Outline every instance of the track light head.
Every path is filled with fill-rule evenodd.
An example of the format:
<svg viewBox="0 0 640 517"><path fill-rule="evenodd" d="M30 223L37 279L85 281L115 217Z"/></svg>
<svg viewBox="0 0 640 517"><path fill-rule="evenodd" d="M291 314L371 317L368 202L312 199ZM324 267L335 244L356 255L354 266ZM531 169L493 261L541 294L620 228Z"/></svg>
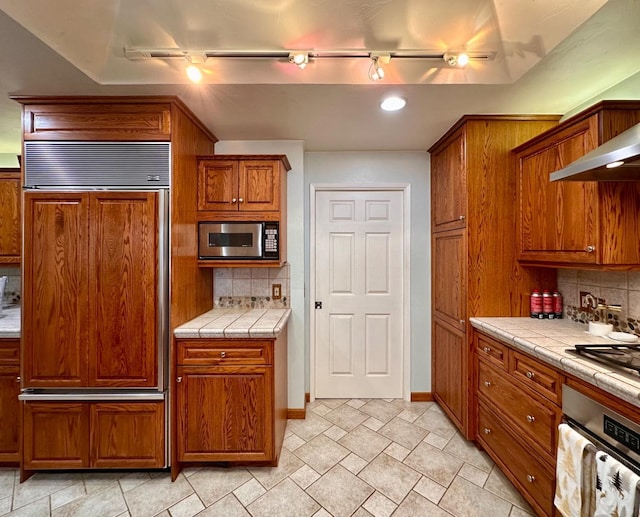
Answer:
<svg viewBox="0 0 640 517"><path fill-rule="evenodd" d="M375 81L382 80L385 75L384 69L382 68L381 63L386 64L390 63L390 57L387 53L387 55L370 55L371 61L372 61L369 68L368 76L370 80Z"/></svg>
<svg viewBox="0 0 640 517"><path fill-rule="evenodd" d="M197 83L201 81L202 77L202 72L201 67L205 64L206 57L201 55L186 55L187 62L186 73L188 77L192 82Z"/></svg>
<svg viewBox="0 0 640 517"><path fill-rule="evenodd" d="M464 53L445 53L443 57L444 60L449 66L454 67L462 68L466 66L469 62L469 58L468 54Z"/></svg>
<svg viewBox="0 0 640 517"><path fill-rule="evenodd" d="M289 57L289 62L296 65L301 69L304 69L308 63L309 57L308 52L303 52L297 51L295 52L290 52Z"/></svg>

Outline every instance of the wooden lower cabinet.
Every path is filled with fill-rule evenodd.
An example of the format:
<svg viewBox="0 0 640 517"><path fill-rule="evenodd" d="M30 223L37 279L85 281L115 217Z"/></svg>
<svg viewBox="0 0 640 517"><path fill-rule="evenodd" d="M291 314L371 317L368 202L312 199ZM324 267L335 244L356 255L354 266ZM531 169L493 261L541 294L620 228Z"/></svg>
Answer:
<svg viewBox="0 0 640 517"><path fill-rule="evenodd" d="M287 333L286 328L276 338L262 339L178 339L174 342L176 361L176 377L173 387L175 395L172 473L175 480L184 462L247 462L274 466L278 463L286 426L288 389L287 384Z"/></svg>
<svg viewBox="0 0 640 517"><path fill-rule="evenodd" d="M557 442L557 429L562 417L561 402L561 388L566 379L561 373L522 352L512 349L507 344L474 330L475 372L475 399L476 421L475 438L497 464L539 515L550 516L555 514L553 503L555 488L555 477Z"/></svg>
<svg viewBox="0 0 640 517"><path fill-rule="evenodd" d="M161 468L165 466L165 444L164 402L69 402L29 401L23 403L23 470L102 468Z"/></svg>
<svg viewBox="0 0 640 517"><path fill-rule="evenodd" d="M19 366L0 366L0 464L5 463L19 463L19 433L20 427L18 395L20 391L19 376Z"/></svg>

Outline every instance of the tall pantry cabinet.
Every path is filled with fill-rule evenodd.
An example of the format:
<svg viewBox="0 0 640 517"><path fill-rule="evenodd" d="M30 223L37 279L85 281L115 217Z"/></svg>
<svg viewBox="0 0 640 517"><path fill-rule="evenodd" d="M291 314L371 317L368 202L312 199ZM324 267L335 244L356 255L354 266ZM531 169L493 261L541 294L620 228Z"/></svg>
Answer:
<svg viewBox="0 0 640 517"><path fill-rule="evenodd" d="M557 124L559 116L534 116L468 115L463 117L437 142L429 149L431 158L432 325L432 394L467 439L473 439L473 356L472 339L468 319L477 316L522 316L528 312L528 295L533 287L555 287L555 272L521 267L516 261L516 185L515 160L511 152L513 148Z"/></svg>

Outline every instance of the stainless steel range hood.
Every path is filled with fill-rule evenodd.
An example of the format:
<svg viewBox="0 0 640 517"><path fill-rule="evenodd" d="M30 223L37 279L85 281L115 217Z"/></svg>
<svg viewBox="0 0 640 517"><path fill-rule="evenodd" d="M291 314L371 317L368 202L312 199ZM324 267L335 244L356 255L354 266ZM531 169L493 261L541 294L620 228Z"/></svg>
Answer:
<svg viewBox="0 0 640 517"><path fill-rule="evenodd" d="M559 171L553 172L550 176L551 181L640 181L640 123L618 135ZM620 166L607 169L607 165L615 162L624 162Z"/></svg>

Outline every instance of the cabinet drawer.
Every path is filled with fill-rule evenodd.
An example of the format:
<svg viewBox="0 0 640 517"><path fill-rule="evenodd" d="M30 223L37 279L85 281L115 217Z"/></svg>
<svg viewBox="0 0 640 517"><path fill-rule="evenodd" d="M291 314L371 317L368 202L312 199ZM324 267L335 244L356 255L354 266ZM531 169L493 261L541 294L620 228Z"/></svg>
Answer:
<svg viewBox="0 0 640 517"><path fill-rule="evenodd" d="M545 515L553 515L553 499L555 487L555 477L552 469L535 459L531 452L521 447L519 438L501 424L500 419L480 403L478 410L478 417L477 438L492 454L502 468L509 471L511 480L518 486L532 506Z"/></svg>
<svg viewBox="0 0 640 517"><path fill-rule="evenodd" d="M272 342L267 340L236 340L192 339L178 342L178 352L177 363L181 365L269 365L273 363Z"/></svg>
<svg viewBox="0 0 640 517"><path fill-rule="evenodd" d="M489 337L482 334L476 333L477 338L476 341L476 348L479 357L505 370L508 370L508 348L503 344Z"/></svg>
<svg viewBox="0 0 640 517"><path fill-rule="evenodd" d="M478 378L478 390L482 398L494 405L502 412L509 417L510 422L522 431L525 436L538 444L551 460L555 454L556 428L556 411L544 405L538 397L531 393L524 392L506 377L503 372L498 371L485 364L483 361L479 361Z"/></svg>
<svg viewBox="0 0 640 517"><path fill-rule="evenodd" d="M0 365L19 365L19 349L20 339L0 339Z"/></svg>
<svg viewBox="0 0 640 517"><path fill-rule="evenodd" d="M560 404L561 398L561 388L564 379L562 375L553 369L542 364L537 360L512 350L509 371L514 377L555 403Z"/></svg>

